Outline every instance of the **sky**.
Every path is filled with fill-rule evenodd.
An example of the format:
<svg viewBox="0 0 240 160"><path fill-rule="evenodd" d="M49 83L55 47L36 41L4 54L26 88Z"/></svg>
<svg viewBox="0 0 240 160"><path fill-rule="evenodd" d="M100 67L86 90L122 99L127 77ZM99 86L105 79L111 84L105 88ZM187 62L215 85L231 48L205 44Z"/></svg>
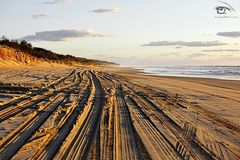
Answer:
<svg viewBox="0 0 240 160"><path fill-rule="evenodd" d="M10 39L24 39L36 46L45 48L61 54L71 54L76 56L115 62L125 66L181 66L204 65L240 65L240 0L227 0L223 1L211 0L140 0L43 0L0 0L0 8L1 12L0 17L0 35L4 35Z"/></svg>

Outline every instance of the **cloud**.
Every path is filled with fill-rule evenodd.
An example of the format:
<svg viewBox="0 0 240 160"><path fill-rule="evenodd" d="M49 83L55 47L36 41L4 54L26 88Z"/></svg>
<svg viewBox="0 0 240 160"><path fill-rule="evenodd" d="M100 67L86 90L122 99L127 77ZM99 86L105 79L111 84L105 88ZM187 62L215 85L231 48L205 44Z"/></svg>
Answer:
<svg viewBox="0 0 240 160"><path fill-rule="evenodd" d="M179 46L174 47L177 49L181 49L183 47Z"/></svg>
<svg viewBox="0 0 240 160"><path fill-rule="evenodd" d="M134 59L139 58L135 56L126 56L128 57L124 56L125 57L117 56L112 56L105 54L98 54L96 55L92 55L95 57L103 59L119 60L128 60L128 62L131 58L131 60Z"/></svg>
<svg viewBox="0 0 240 160"><path fill-rule="evenodd" d="M202 50L202 52L240 52L240 50L238 49L215 49L211 50Z"/></svg>
<svg viewBox="0 0 240 160"><path fill-rule="evenodd" d="M122 57L117 56L113 56L102 54L97 54L99 55L94 55L92 56L97 57L103 59L111 59L115 60L122 59Z"/></svg>
<svg viewBox="0 0 240 160"><path fill-rule="evenodd" d="M226 45L228 44L216 41L209 41L205 42L197 41L190 42L180 41L161 41L157 42L151 42L147 44L143 44L142 46L180 46L195 47L201 47L216 46Z"/></svg>
<svg viewBox="0 0 240 160"><path fill-rule="evenodd" d="M206 56L208 54L202 53L193 53L189 56L194 57L199 57Z"/></svg>
<svg viewBox="0 0 240 160"><path fill-rule="evenodd" d="M119 13L121 10L119 8L113 7L115 8L105 9L99 9L93 10L93 12L98 13Z"/></svg>
<svg viewBox="0 0 240 160"><path fill-rule="evenodd" d="M156 58L170 56L177 56L181 54L177 52L166 53L168 52L162 52L164 53L159 53L155 55L151 55L150 57L152 58Z"/></svg>
<svg viewBox="0 0 240 160"><path fill-rule="evenodd" d="M231 32L219 32L218 31L217 36L221 36L226 37L236 38L240 37L240 31L233 31Z"/></svg>
<svg viewBox="0 0 240 160"><path fill-rule="evenodd" d="M72 30L61 30L47 31L37 32L33 35L23 36L25 37L19 38L29 41L65 41L69 39L84 37L104 37L108 35L102 34L97 33L90 29L84 30L78 30L74 29Z"/></svg>
<svg viewBox="0 0 240 160"><path fill-rule="evenodd" d="M42 14L36 14L32 15L32 18L37 19L41 18L45 18L49 17L49 15L45 13L40 13Z"/></svg>
<svg viewBox="0 0 240 160"><path fill-rule="evenodd" d="M70 2L72 0L49 0L47 1L41 3L43 4L62 4Z"/></svg>

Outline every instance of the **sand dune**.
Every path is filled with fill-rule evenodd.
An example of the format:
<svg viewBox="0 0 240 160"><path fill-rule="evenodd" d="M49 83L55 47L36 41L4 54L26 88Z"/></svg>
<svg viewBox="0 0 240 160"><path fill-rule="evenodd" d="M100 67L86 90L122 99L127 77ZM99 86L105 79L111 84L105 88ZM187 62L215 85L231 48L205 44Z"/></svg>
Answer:
<svg viewBox="0 0 240 160"><path fill-rule="evenodd" d="M77 57L72 56L70 55L66 55L58 54L48 50L40 48L41 49L37 48L37 49L43 51L41 52L36 51L33 49L28 49L28 51L22 51L21 49L17 49L13 47L10 47L6 45L1 45L0 43L0 66L10 67L28 65L26 66L33 65L56 65L61 64L59 65L78 66L82 66L82 65L87 66L91 66L112 65L116 65L115 63L104 61L95 60ZM18 44L17 43L17 47L21 48L22 47Z"/></svg>
<svg viewBox="0 0 240 160"><path fill-rule="evenodd" d="M43 59L39 59L20 51L6 46L0 46L0 61L2 65L5 64L5 66L8 65L19 65L28 64L39 63L43 63L44 61Z"/></svg>

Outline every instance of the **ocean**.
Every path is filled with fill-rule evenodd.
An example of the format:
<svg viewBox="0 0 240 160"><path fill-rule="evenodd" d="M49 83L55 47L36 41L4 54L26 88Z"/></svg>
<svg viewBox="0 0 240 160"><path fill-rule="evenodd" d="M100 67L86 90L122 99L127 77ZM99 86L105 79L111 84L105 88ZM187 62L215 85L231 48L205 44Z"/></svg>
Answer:
<svg viewBox="0 0 240 160"><path fill-rule="evenodd" d="M170 76L189 77L209 78L219 79L234 80L240 80L240 66L181 66L177 67L142 67L138 69L143 69L143 70L146 74L155 75Z"/></svg>

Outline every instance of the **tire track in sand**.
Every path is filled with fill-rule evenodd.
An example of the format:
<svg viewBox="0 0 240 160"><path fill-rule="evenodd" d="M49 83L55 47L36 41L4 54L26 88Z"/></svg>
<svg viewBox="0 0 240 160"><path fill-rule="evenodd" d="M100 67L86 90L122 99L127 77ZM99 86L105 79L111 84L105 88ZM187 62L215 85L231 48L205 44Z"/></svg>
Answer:
<svg viewBox="0 0 240 160"><path fill-rule="evenodd" d="M0 159L2 160L6 160L11 159L11 157L15 155L18 150L25 144L38 129L47 119L54 111L64 100L66 97L66 95L60 94L58 94L42 108L37 112L33 113L25 122L8 135L1 141L0 142Z"/></svg>
<svg viewBox="0 0 240 160"><path fill-rule="evenodd" d="M115 85L115 112L115 123L114 128L115 126L114 133L114 159L126 160L133 159L140 159L139 154L140 156L139 151L137 147L136 140L133 129L129 112L123 96L121 83L117 81Z"/></svg>
<svg viewBox="0 0 240 160"><path fill-rule="evenodd" d="M93 87L88 103L88 105L84 107L84 109L75 126L72 131L72 136L70 132L70 137L66 139L66 141L61 148L59 152L56 156L55 159L86 159L88 158L91 147L96 136L96 133L99 132L99 128L102 111L103 105L105 100L104 99L104 93L100 83L95 74L93 74L90 70L89 75L91 79Z"/></svg>

